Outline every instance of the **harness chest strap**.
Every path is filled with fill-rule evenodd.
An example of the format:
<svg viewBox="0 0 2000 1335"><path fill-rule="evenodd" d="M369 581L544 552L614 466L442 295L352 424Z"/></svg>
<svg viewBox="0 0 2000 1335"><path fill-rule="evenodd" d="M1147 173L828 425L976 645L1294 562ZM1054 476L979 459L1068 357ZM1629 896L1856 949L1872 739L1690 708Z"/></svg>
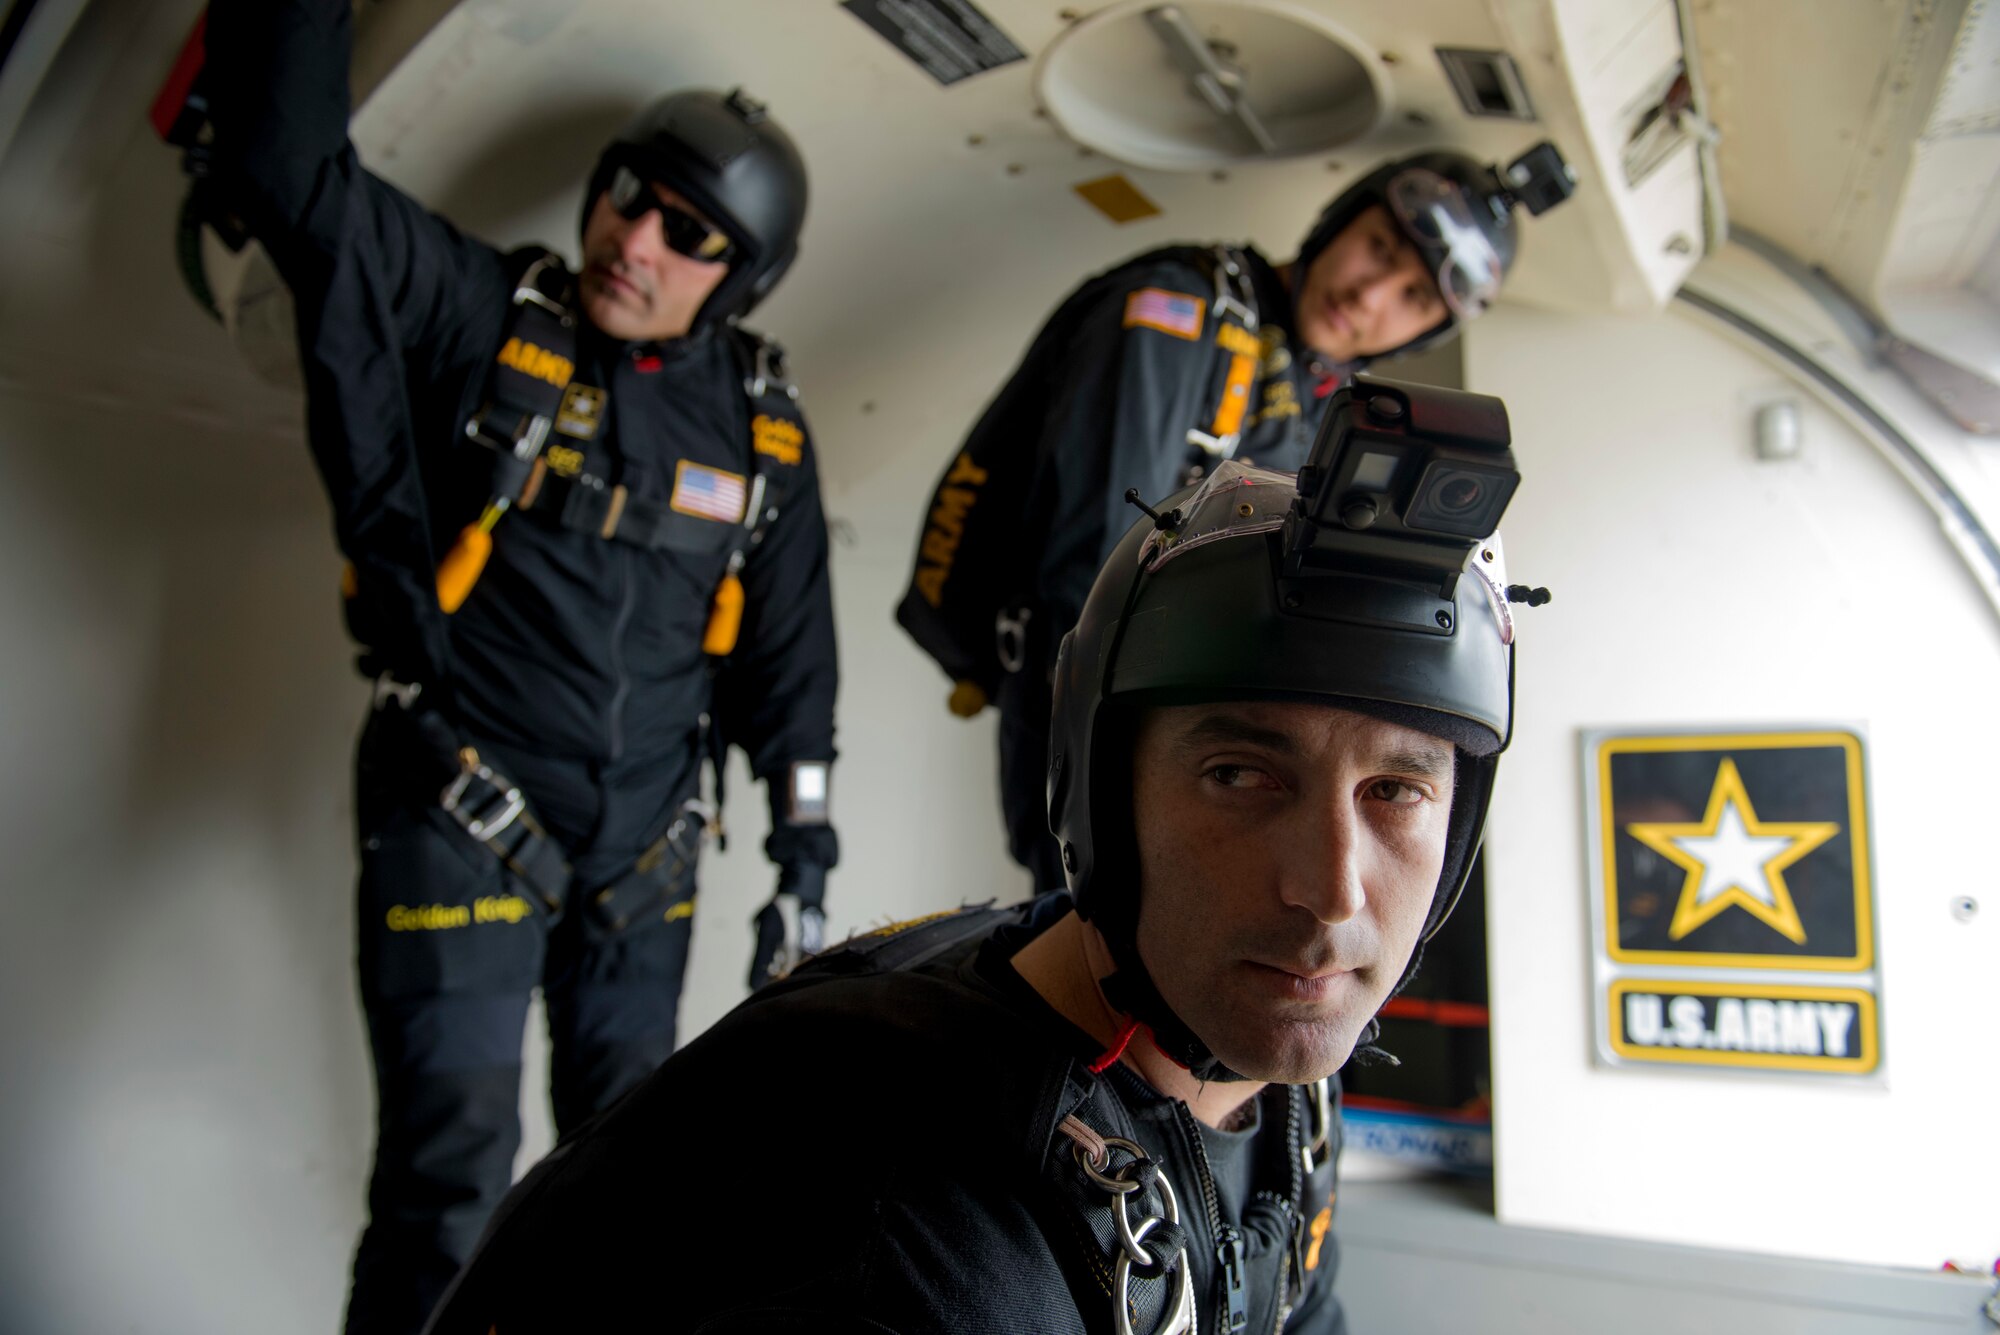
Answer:
<svg viewBox="0 0 2000 1335"><path fill-rule="evenodd" d="M440 566L440 602L449 613L462 604L490 552L492 528L509 507L550 511L563 528L653 551L669 547L676 514L671 505L634 496L627 488L583 471L567 477L550 470L542 452L575 364L575 323L567 308L567 274L550 255L529 268L516 293L506 337L489 378L487 403L467 422L467 438L494 451L493 499ZM716 592L703 647L713 657L731 653L741 626L744 596L738 573L780 509L765 458L795 467L802 460L805 432L797 407L798 391L787 375L782 348L759 334L734 326L726 334L736 355L751 413L751 438L745 453L746 504L725 575ZM561 292L551 295L544 276L552 271L564 279Z"/></svg>
<svg viewBox="0 0 2000 1335"><path fill-rule="evenodd" d="M542 448L575 369L576 344L574 318L566 307L567 274L552 255L545 255L524 271L514 294L505 339L488 369L483 406L465 424L467 438L495 452L492 496L477 520L465 528L439 562L434 577L440 610L455 614L479 578L492 549L491 531L519 492L539 486ZM341 592L350 601L358 596L358 578L351 562L343 568ZM560 285L550 277L551 270L561 276Z"/></svg>
<svg viewBox="0 0 2000 1335"><path fill-rule="evenodd" d="M760 543L786 497L778 494L766 458L795 467L803 457L805 431L796 406L797 388L782 375L783 355L776 345L749 330L735 329L728 335L745 370L743 382L750 409L751 438L745 449L746 502L729 564L732 573L742 568L748 551ZM553 472L538 458L522 481L516 506L554 508L562 527L653 551L668 547L675 513L672 505L635 496L621 484L612 484L585 471L568 477Z"/></svg>
<svg viewBox="0 0 2000 1335"><path fill-rule="evenodd" d="M1222 460L1232 457L1239 443L1262 355L1259 312L1245 257L1233 247L1217 246L1207 254L1215 291L1211 307L1216 319L1215 344L1229 354L1225 362L1213 417L1207 431L1190 428L1186 442Z"/></svg>
<svg viewBox="0 0 2000 1335"><path fill-rule="evenodd" d="M737 645L746 599L740 575L750 551L760 544L788 498L775 493L766 457L794 470L802 463L805 433L797 405L799 391L789 377L782 348L759 333L733 325L730 333L751 415L751 437L747 459L749 492L741 525L723 578L717 587L703 641L703 651L714 659L726 658Z"/></svg>
<svg viewBox="0 0 2000 1335"><path fill-rule="evenodd" d="M553 472L539 454L521 474L511 499L515 509L549 511L565 529L654 551L669 547L676 513L671 503L637 497L621 484L614 484L586 471L567 476ZM745 450L746 502L740 524L742 532L732 546L731 569L741 569L746 551L758 545L785 497L775 494L771 472L762 460L771 456L794 465L803 454L804 430L793 401L797 393L788 382L764 379L760 390L750 395L751 439ZM496 484L512 480L505 458L496 461Z"/></svg>
<svg viewBox="0 0 2000 1335"><path fill-rule="evenodd" d="M493 451L495 458L491 497L478 520L465 528L437 566L436 582L439 605L447 615L457 612L477 582L491 553L493 528L517 497L540 489L543 448L576 368L576 322L567 305L568 275L553 255L545 255L525 271L514 293L506 337L488 370L485 403L465 424L467 438ZM544 284L559 288L554 294L543 289Z"/></svg>

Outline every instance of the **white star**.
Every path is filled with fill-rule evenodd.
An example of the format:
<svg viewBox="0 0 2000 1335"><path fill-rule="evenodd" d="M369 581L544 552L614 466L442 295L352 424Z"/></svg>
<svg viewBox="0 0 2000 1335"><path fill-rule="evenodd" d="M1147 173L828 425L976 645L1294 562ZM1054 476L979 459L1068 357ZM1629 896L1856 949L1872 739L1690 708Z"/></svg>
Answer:
<svg viewBox="0 0 2000 1335"><path fill-rule="evenodd" d="M1695 906L1705 905L1734 886L1766 906L1777 907L1778 901L1765 870L1768 863L1799 842L1789 835L1761 836L1749 834L1739 807L1733 799L1726 804L1713 834L1675 837L1673 841L1686 855L1702 864L1702 879L1694 899Z"/></svg>

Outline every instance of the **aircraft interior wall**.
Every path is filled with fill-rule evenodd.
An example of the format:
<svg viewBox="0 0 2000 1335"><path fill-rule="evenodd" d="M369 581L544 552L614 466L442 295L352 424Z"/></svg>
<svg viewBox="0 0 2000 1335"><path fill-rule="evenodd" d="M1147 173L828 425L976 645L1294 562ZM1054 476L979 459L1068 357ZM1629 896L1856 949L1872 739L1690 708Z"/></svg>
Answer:
<svg viewBox="0 0 2000 1335"><path fill-rule="evenodd" d="M1498 1219L1524 1227L1882 1268L2000 1255L1999 1180L1982 1121L2000 1101L1993 1068L2000 910L1987 847L2000 749L2000 610L1904 475L1800 376L1686 307L1619 315L1506 301L1437 361L1402 372L1505 399L1525 480L1506 527L1511 573L1556 595L1522 618L1519 715L1487 838ZM230 1333L329 1329L339 1321L368 1175L374 1093L354 984L352 751L368 699L339 619L340 564L292 392L261 383L179 287L169 241L181 175L138 117L198 4L99 0L65 8L67 42L24 116L0 163L0 222L20 240L0 279L0 1036L0 1330ZM382 174L501 245L540 238L573 251L583 155L649 92L681 82L736 83L817 114L793 125L814 171L814 215L797 269L754 321L788 344L822 459L842 675L834 807L843 852L828 897L830 938L964 903L1026 895L997 816L994 715L949 717L947 683L893 623L937 471L1054 304L1081 276L1138 250L1187 237L1248 237L1277 259L1359 159L1133 174L1166 212L1114 227L1069 190L1113 165L1057 135L1006 72L969 82L933 120L932 87L828 0L792 41L766 41L796 11L760 0L729 23L689 14L687 41L539 48L577 4L409 5L424 40L384 69L353 135ZM1612 1070L1593 1061L1583 729L1858 725L1870 746L1885 1064L1878 1080L1843 1088L1770 1074ZM738 753L730 768L729 847L704 853L681 1041L708 1027L746 994L752 915L771 893L763 799ZM539 1008L525 1036L522 1171L553 1141ZM1763 462L1751 446L1759 406L1797 403L1802 455ZM991 3L1026 46L1061 31L1057 8ZM1991 440L1972 469L2000 489ZM1378 156L1410 145L1407 126L1388 129ZM1530 1295L1504 1326L1537 1329Z"/></svg>
<svg viewBox="0 0 2000 1335"><path fill-rule="evenodd" d="M1924 1135L1980 1101L1991 1077L1971 1059L2000 1000L1982 959L1984 926L1955 919L1951 903L1975 881L1991 777L1927 783L2000 740L1992 709L1958 707L2000 677L2000 636L1973 580L1926 508L1857 432L1767 360L1725 338L1715 323L1680 307L1656 321L1569 318L1513 308L1466 338L1469 383L1507 391L1517 430L1535 442L1548 477L1511 515L1508 559L1516 569L1562 569L1565 583L1520 655L1520 728L1496 800L1488 847L1494 1004L1511 1013L1495 1025L1496 1183L1501 1217L1508 1221L1765 1252L1917 1267L1983 1229L1949 1136ZM1878 1087L1830 1091L1794 1080L1605 1071L1590 1065L1587 885L1580 735L1591 727L1698 728L1724 718L1747 728L1845 723L1866 733L1883 964L1884 1072ZM1803 452L1790 461L1760 461L1752 448L1756 408L1777 398L1800 404ZM1825 1172L1835 1159L1854 1163L1854 1173Z"/></svg>

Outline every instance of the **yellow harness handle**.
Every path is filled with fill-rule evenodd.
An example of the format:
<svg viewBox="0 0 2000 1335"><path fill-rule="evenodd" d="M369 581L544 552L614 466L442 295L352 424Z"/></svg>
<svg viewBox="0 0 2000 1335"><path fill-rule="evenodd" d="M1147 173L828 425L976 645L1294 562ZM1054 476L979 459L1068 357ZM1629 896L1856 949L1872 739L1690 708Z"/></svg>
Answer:
<svg viewBox="0 0 2000 1335"><path fill-rule="evenodd" d="M983 688L973 681L961 679L955 683L947 701L947 706L950 713L961 719L969 719L978 715L989 703L987 695Z"/></svg>
<svg viewBox="0 0 2000 1335"><path fill-rule="evenodd" d="M1261 355L1261 344L1256 335L1237 326L1224 324L1217 331L1217 344L1232 354L1227 370L1222 393L1209 434L1219 439L1238 434L1242 428Z"/></svg>
<svg viewBox="0 0 2000 1335"><path fill-rule="evenodd" d="M501 498L490 502L477 523L467 526L439 564L436 576L436 589L441 610L449 616L461 607L480 578L493 547L492 530L508 506L508 500Z"/></svg>
<svg viewBox="0 0 2000 1335"><path fill-rule="evenodd" d="M745 602L745 590L739 578L733 571L725 575L716 591L702 645L703 652L716 657L726 656L735 648L739 638Z"/></svg>

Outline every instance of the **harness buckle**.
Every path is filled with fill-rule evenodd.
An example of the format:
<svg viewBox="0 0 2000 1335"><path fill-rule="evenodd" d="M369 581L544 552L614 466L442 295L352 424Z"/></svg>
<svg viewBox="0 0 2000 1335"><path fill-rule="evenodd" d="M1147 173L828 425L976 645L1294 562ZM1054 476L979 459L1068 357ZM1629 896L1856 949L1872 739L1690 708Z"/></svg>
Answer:
<svg viewBox="0 0 2000 1335"><path fill-rule="evenodd" d="M1023 606L1011 612L1003 610L996 614L996 652L1003 670L1011 674L1023 671L1027 664L1028 625L1033 615L1033 609Z"/></svg>
<svg viewBox="0 0 2000 1335"><path fill-rule="evenodd" d="M1216 260L1215 291L1212 307L1218 319L1227 314L1234 314L1247 332L1256 333L1259 327L1259 319L1241 262L1232 247L1216 246L1212 252Z"/></svg>
<svg viewBox="0 0 2000 1335"><path fill-rule="evenodd" d="M1187 443L1223 460L1232 458L1241 440L1241 432L1234 432L1219 436L1209 434L1197 428L1190 428L1187 433Z"/></svg>
<svg viewBox="0 0 2000 1335"><path fill-rule="evenodd" d="M756 342L752 374L745 380L745 390L751 398L760 398L773 389L794 402L800 397L798 387L790 380L784 355L774 344L760 335L752 334Z"/></svg>
<svg viewBox="0 0 2000 1335"><path fill-rule="evenodd" d="M492 414L489 407L467 419L465 433L468 439L502 454L509 454L523 462L529 462L539 456L551 425L550 418L535 414L523 414L510 431L498 433L487 431L487 418Z"/></svg>
<svg viewBox="0 0 2000 1335"><path fill-rule="evenodd" d="M519 818L525 809L525 800L519 788L508 783L480 761L476 751L469 747L460 751L461 772L446 786L440 797L440 806L473 837L483 842L489 842L503 832ZM464 803L467 791L475 780L485 783L492 790L477 811L468 810Z"/></svg>
<svg viewBox="0 0 2000 1335"><path fill-rule="evenodd" d="M668 843L687 861L693 862L698 854L701 840L710 829L721 830L721 810L715 805L696 798L690 798L682 803L681 811L666 835ZM692 847L682 841L692 825Z"/></svg>
<svg viewBox="0 0 2000 1335"><path fill-rule="evenodd" d="M524 272L512 298L514 304L534 304L558 318L564 328L573 326L574 319L567 307L548 296L540 290L538 281L544 271L559 260L554 254L548 254L535 262Z"/></svg>
<svg viewBox="0 0 2000 1335"><path fill-rule="evenodd" d="M423 687L421 683L400 681L385 671L374 678L371 700L371 709L378 711L392 701L407 712L422 693Z"/></svg>

